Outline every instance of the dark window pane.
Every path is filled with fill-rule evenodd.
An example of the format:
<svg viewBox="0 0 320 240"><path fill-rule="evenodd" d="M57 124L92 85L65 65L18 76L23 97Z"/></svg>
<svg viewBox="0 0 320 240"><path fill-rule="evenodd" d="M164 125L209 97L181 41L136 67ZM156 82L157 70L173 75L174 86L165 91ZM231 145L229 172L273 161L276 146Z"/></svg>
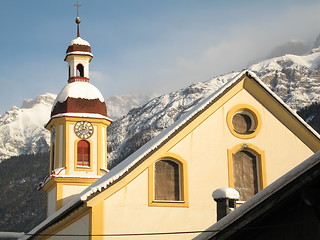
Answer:
<svg viewBox="0 0 320 240"><path fill-rule="evenodd" d="M234 181L234 185L235 189L239 191L240 195L240 200L245 201L247 200L259 191L258 167L257 164L257 157L253 154L247 151L240 151L233 155L233 167Z"/></svg>
<svg viewBox="0 0 320 240"><path fill-rule="evenodd" d="M252 126L252 122L250 117L248 115L240 113L238 113L234 115L232 119L232 123L233 127L236 132L241 134L250 133L250 130Z"/></svg>
<svg viewBox="0 0 320 240"><path fill-rule="evenodd" d="M155 200L160 200L177 201L181 200L180 197L180 175L179 164L175 162L168 160L159 160L155 165Z"/></svg>
<svg viewBox="0 0 320 240"><path fill-rule="evenodd" d="M80 166L90 166L90 146L89 142L85 141L86 140L82 140L78 142L77 149L77 165Z"/></svg>

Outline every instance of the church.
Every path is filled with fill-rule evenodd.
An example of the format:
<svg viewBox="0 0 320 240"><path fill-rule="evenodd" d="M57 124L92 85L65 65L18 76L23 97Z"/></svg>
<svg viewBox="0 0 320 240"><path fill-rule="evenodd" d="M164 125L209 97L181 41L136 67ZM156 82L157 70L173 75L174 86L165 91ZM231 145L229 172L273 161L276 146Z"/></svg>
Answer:
<svg viewBox="0 0 320 240"><path fill-rule="evenodd" d="M147 143L111 170L107 169L108 164L107 151L107 128L113 122L108 116L104 98L98 89L90 83L89 64L93 57L90 44L81 38L79 28L81 18L77 18L77 38L71 41L67 49L65 59L68 65L68 81L55 100L49 120L45 127L51 132L50 161L49 175L43 185L48 197L47 219L31 230L24 239L93 239L192 239L217 221L217 207L211 195L217 189L226 187L235 189L240 193L236 203L239 206L320 149L320 136L252 73L245 71L231 80L192 109L172 125Z"/></svg>

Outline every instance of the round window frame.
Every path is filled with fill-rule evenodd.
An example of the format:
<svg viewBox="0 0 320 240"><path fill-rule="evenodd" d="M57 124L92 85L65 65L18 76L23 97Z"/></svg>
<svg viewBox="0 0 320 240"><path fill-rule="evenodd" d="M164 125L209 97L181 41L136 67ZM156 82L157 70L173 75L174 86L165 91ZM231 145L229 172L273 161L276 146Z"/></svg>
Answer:
<svg viewBox="0 0 320 240"><path fill-rule="evenodd" d="M227 124L229 129L232 134L238 138L244 139L248 139L256 137L259 132L261 128L261 118L257 110L253 107L247 104L239 104L230 109L227 115ZM239 113L247 113L246 115L250 117L250 118L253 123L253 127L250 127L250 128L252 132L248 133L241 133L237 132L234 128L233 122L232 121L234 116Z"/></svg>

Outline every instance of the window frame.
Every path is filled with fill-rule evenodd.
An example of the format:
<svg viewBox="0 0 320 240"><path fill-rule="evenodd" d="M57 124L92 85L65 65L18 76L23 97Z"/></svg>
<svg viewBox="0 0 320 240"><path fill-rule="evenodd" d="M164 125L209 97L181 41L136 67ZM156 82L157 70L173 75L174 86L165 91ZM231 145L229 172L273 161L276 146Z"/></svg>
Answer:
<svg viewBox="0 0 320 240"><path fill-rule="evenodd" d="M243 144L236 145L233 149L228 149L228 162L229 182L229 187L234 188L235 188L234 183L234 178L233 159L233 155L240 151L247 151L251 153L256 156L257 166L258 187L260 191L267 186L266 179L266 175L265 156L264 151L251 144L247 143L243 143Z"/></svg>
<svg viewBox="0 0 320 240"><path fill-rule="evenodd" d="M260 132L262 123L261 118L259 113L255 108L250 105L246 104L238 104L230 109L227 114L226 121L227 121L227 125L231 133L236 137L242 139L250 139L256 137L259 132ZM234 128L233 121L233 117L238 113L246 115L251 118L252 123L256 126L252 127L252 132L241 133L237 132Z"/></svg>
<svg viewBox="0 0 320 240"><path fill-rule="evenodd" d="M148 169L149 185L149 192L148 196L149 200L149 206L168 207L189 207L188 196L187 180L188 182L187 173L187 165L184 159L183 159L179 156L176 154L170 153L168 153L159 158L150 165ZM161 200L155 199L155 165L158 161L162 161L160 160L166 160L174 162L178 164L179 170L179 190L180 200Z"/></svg>
<svg viewBox="0 0 320 240"><path fill-rule="evenodd" d="M88 139L79 139L75 141L74 154L74 169L77 171L92 171L92 162L93 164L92 157L92 142ZM88 142L89 146L89 161L90 165L88 166L84 166L78 165L78 144L80 141L84 141Z"/></svg>

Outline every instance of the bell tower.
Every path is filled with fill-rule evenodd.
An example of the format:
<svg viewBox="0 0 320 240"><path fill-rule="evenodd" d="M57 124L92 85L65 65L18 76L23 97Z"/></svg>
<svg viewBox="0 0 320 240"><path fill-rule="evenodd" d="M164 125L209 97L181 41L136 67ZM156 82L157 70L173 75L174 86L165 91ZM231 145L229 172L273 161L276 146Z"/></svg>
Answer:
<svg viewBox="0 0 320 240"><path fill-rule="evenodd" d="M105 101L100 91L89 82L89 63L93 57L89 43L80 37L80 18L76 17L77 31L77 38L71 41L66 51L65 60L68 64L69 71L67 84L58 95L53 105L51 113L51 118L45 127L51 132L50 161L50 165L49 176L42 187L48 192L48 216L55 212L83 190L108 172L107 167L107 128L112 122L107 115L107 110Z"/></svg>

